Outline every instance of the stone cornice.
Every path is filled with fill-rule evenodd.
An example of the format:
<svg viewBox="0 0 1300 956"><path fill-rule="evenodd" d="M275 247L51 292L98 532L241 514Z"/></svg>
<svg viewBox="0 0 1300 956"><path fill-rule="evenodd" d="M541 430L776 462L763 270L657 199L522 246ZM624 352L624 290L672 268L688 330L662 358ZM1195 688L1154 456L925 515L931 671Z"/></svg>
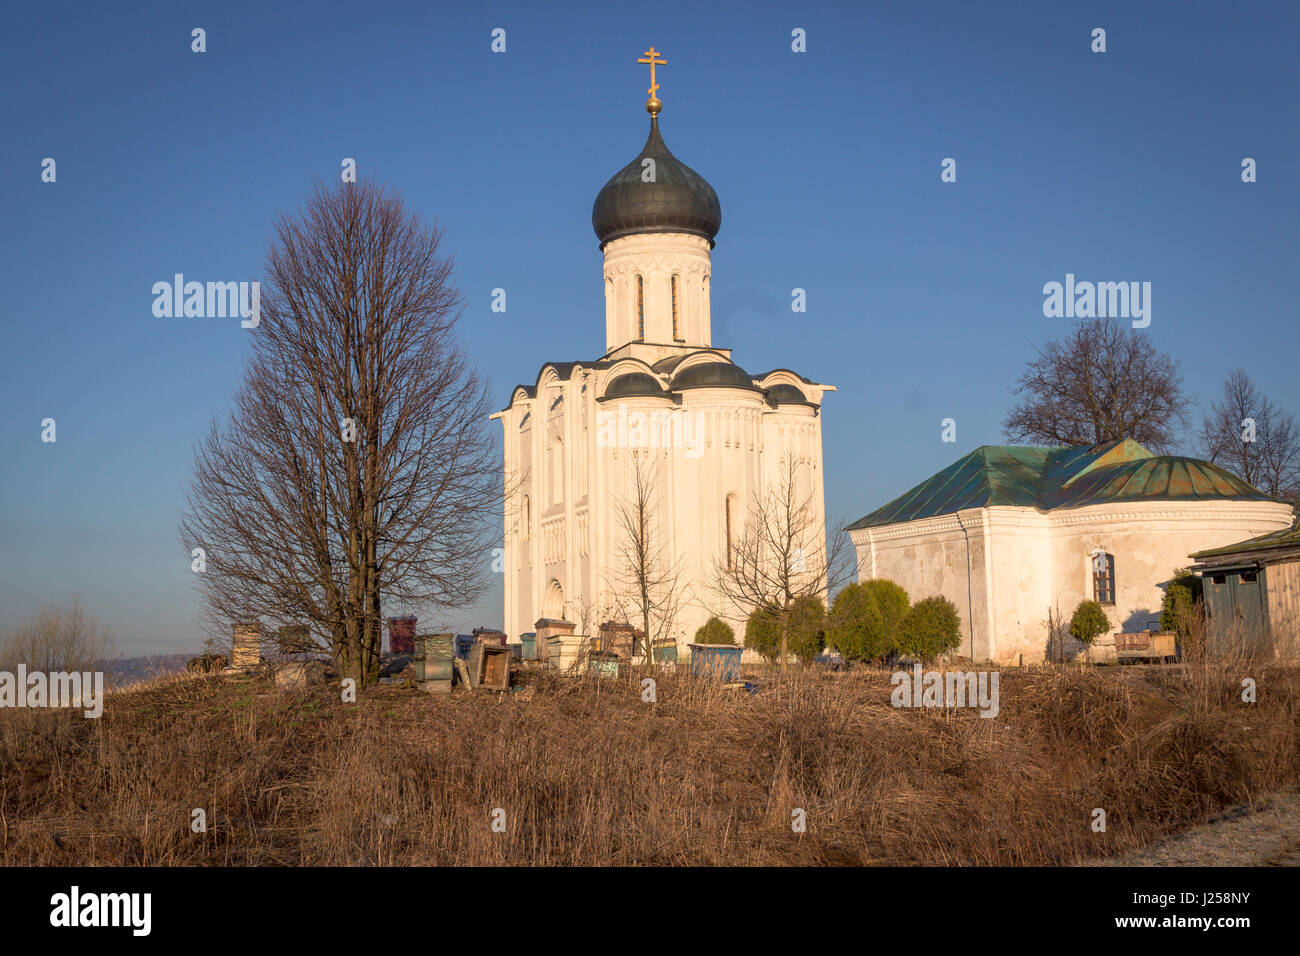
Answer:
<svg viewBox="0 0 1300 956"><path fill-rule="evenodd" d="M966 532L983 534L985 530L1035 528L1045 530L1064 529L1083 525L1098 526L1146 521L1198 520L1212 527L1219 522L1236 524L1242 521L1289 521L1290 507L1282 503L1223 500L1214 503L1177 501L1129 503L1110 503L1044 512L1032 507L994 506L850 531L850 538L856 544L962 531L962 524L957 519L957 514L973 516L966 523Z"/></svg>
<svg viewBox="0 0 1300 956"><path fill-rule="evenodd" d="M911 521L850 531L851 541L864 544L871 540L879 541L949 532L962 533L963 525L956 515L960 514L968 516L965 525L966 532L979 531L979 512L983 509L968 509L962 512L952 513Z"/></svg>
<svg viewBox="0 0 1300 956"><path fill-rule="evenodd" d="M1180 520L1192 519L1207 522L1253 520L1289 520L1290 506L1279 503L1225 500L1214 503L1174 501L1125 504L1117 503L1056 510L1047 514L1052 527L1066 527L1087 524L1094 525L1140 521Z"/></svg>
<svg viewBox="0 0 1300 956"><path fill-rule="evenodd" d="M665 233L644 233L622 236L608 241L604 248L604 254L607 261L645 254L667 253L678 254L689 252L707 256L712 247L708 240L700 236L687 233Z"/></svg>

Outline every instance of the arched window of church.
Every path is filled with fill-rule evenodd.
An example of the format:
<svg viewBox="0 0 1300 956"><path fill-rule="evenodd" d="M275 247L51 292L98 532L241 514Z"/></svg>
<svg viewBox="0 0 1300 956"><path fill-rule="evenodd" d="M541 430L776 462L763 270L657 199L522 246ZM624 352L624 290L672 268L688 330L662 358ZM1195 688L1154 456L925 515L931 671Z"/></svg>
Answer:
<svg viewBox="0 0 1300 956"><path fill-rule="evenodd" d="M680 340L681 338L679 331L679 276L674 274L671 279L672 332L674 340Z"/></svg>
<svg viewBox="0 0 1300 956"><path fill-rule="evenodd" d="M1103 551L1096 551L1092 557L1092 571L1094 595L1094 600L1103 605L1115 605L1115 567L1114 556Z"/></svg>
<svg viewBox="0 0 1300 956"><path fill-rule="evenodd" d="M734 562L733 514L735 495L728 495L724 504L725 542L726 566L728 570L734 569Z"/></svg>
<svg viewBox="0 0 1300 956"><path fill-rule="evenodd" d="M644 340L645 334L644 286L642 275L636 275L636 281L637 303L637 336L638 340Z"/></svg>
<svg viewBox="0 0 1300 956"><path fill-rule="evenodd" d="M522 499L521 514L521 538L525 541L529 540L530 526L530 505L529 498L526 494Z"/></svg>

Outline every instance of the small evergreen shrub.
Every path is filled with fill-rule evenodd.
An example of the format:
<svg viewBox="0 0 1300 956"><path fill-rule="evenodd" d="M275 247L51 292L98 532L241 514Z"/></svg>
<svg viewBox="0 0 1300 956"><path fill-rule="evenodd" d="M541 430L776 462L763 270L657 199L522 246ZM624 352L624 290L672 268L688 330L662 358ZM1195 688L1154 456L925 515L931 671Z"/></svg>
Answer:
<svg viewBox="0 0 1300 956"><path fill-rule="evenodd" d="M695 634L695 644L731 645L735 645L735 634L733 628L726 622L713 615L705 624L698 628Z"/></svg>
<svg viewBox="0 0 1300 956"><path fill-rule="evenodd" d="M826 641L850 660L873 661L885 658L897 651L901 624L909 609L909 600L905 590L894 582L882 579L851 583L837 594L827 620Z"/></svg>
<svg viewBox="0 0 1300 956"><path fill-rule="evenodd" d="M896 645L902 622L910 610L911 602L905 589L890 579L873 579L861 583L874 598L881 617L883 630L882 641L888 645Z"/></svg>
<svg viewBox="0 0 1300 956"><path fill-rule="evenodd" d="M787 612L788 625L787 650L803 662L810 662L824 646L826 619L825 607L819 598L808 596L796 600ZM773 609L757 609L750 616L746 625L744 646L755 650L770 661L777 661L780 653L781 635L781 615Z"/></svg>
<svg viewBox="0 0 1300 956"><path fill-rule="evenodd" d="M899 650L927 662L958 648L961 642L961 620L954 603L941 596L933 596L917 602L905 616L900 627Z"/></svg>
<svg viewBox="0 0 1300 956"><path fill-rule="evenodd" d="M1175 572L1174 578L1167 588L1163 597L1160 623L1162 630L1176 632L1180 644L1186 642L1201 610L1202 594L1202 583L1199 577L1184 569Z"/></svg>
<svg viewBox="0 0 1300 956"><path fill-rule="evenodd" d="M1070 621L1069 631L1076 640L1090 647L1098 637L1109 632L1111 628L1110 621L1099 603L1095 601L1085 600L1078 605Z"/></svg>

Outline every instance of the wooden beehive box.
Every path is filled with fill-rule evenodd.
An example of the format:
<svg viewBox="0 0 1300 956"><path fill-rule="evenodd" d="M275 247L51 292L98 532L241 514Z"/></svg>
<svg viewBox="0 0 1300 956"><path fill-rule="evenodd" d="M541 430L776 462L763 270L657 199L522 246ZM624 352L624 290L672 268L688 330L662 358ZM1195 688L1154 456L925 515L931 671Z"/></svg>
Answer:
<svg viewBox="0 0 1300 956"><path fill-rule="evenodd" d="M547 658L549 638L559 635L572 635L576 627L572 622L556 619L541 618L534 623L536 658L545 662Z"/></svg>
<svg viewBox="0 0 1300 956"><path fill-rule="evenodd" d="M428 681L441 680L452 681L454 672L453 659L416 659L414 663L415 673L417 681Z"/></svg>
<svg viewBox="0 0 1300 956"><path fill-rule="evenodd" d="M260 644L261 629L259 624L255 622L234 625L231 663L232 667L257 667L261 661Z"/></svg>
<svg viewBox="0 0 1300 956"><path fill-rule="evenodd" d="M502 646L506 646L507 642L507 637L505 633L497 629L485 628L475 628L472 633L476 642Z"/></svg>
<svg viewBox="0 0 1300 956"><path fill-rule="evenodd" d="M436 634L420 634L415 638L414 656L416 660L452 660L455 656L454 635L449 633L438 633Z"/></svg>
<svg viewBox="0 0 1300 956"><path fill-rule="evenodd" d="M643 632L626 624L607 622L602 624L593 650L616 654L621 660L630 661L638 651L643 651Z"/></svg>
<svg viewBox="0 0 1300 956"><path fill-rule="evenodd" d="M282 626L278 631L279 647L281 654L289 654L308 653L318 649L311 638L309 626L304 625Z"/></svg>
<svg viewBox="0 0 1300 956"><path fill-rule="evenodd" d="M475 644L471 651L469 665L472 686L502 691L508 690L510 685L510 663L511 655L508 647L486 644Z"/></svg>
<svg viewBox="0 0 1300 956"><path fill-rule="evenodd" d="M417 618L412 616L388 619L389 639L389 653L410 655L414 653L414 645L416 630Z"/></svg>
<svg viewBox="0 0 1300 956"><path fill-rule="evenodd" d="M585 635L564 634L550 637L547 642L546 666L550 669L565 673L573 672L586 659L590 643Z"/></svg>

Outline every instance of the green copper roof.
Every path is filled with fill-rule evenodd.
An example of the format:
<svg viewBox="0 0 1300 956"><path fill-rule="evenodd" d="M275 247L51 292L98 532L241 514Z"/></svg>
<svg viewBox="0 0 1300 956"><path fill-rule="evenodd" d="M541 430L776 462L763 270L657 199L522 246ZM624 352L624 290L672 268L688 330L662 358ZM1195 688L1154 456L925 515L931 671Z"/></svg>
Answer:
<svg viewBox="0 0 1300 956"><path fill-rule="evenodd" d="M1300 523L1291 527L1269 533L1237 543L1213 549L1209 549L1193 553L1191 557L1198 560L1213 557L1295 548L1300 548Z"/></svg>
<svg viewBox="0 0 1300 956"><path fill-rule="evenodd" d="M851 529L879 526L957 512L964 509L997 505L1024 506L1046 510L1125 501L1152 500L1274 500L1212 463L1180 456L1156 456L1134 441L1122 440L1091 447L982 446L915 487L852 525Z"/></svg>

